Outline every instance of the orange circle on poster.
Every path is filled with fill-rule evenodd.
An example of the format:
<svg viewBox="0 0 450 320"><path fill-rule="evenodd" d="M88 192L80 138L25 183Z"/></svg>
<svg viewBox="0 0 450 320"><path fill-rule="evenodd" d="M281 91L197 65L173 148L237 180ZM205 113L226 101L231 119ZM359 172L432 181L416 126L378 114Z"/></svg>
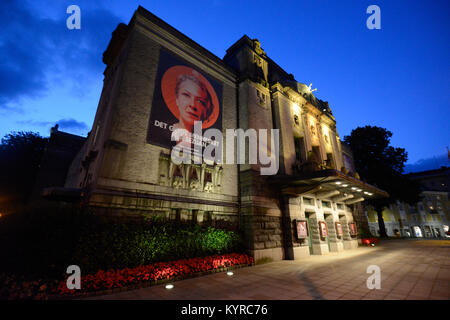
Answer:
<svg viewBox="0 0 450 320"><path fill-rule="evenodd" d="M164 74L161 81L161 89L164 101L171 112L178 120L180 117L180 112L177 105L176 100L176 95L175 91L178 78L183 75L188 75L196 77L207 89L211 98L212 102L213 109L209 117L202 124L202 128L205 129L210 127L216 122L219 115L219 102L215 90L207 79L197 71L189 67L185 66L177 65L179 66L174 66L168 69Z"/></svg>

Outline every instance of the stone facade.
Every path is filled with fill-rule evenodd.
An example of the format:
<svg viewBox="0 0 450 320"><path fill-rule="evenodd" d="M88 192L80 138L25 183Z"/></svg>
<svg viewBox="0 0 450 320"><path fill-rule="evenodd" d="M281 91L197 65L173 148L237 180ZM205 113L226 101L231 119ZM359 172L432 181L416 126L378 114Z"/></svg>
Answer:
<svg viewBox="0 0 450 320"><path fill-rule="evenodd" d="M224 129L237 127L235 110L236 100L235 74L226 68L218 58L212 59L204 53L202 48L180 34L175 34L178 38L174 37L175 29L161 27L161 22L144 10L139 10L128 26L119 25L104 56L104 61L107 65L105 72L105 83L92 130L86 145L85 154L80 161L73 161L66 186L86 188L91 192L86 204L101 213L127 215L156 214L170 217L174 211L182 220L195 215L199 221L206 215L214 219L219 216L226 220L230 220L229 216L236 220L238 204L237 177L237 165L210 166L205 164L175 166L170 160L170 150L147 143L146 138L152 102L159 55L161 48L170 50L195 66L222 81L223 89L223 121L222 125ZM205 176L212 177L208 181L200 179Z"/></svg>
<svg viewBox="0 0 450 320"><path fill-rule="evenodd" d="M258 40L244 36L228 49L224 58L220 59L140 6L128 25L120 24L114 32L103 59L106 65L104 86L92 130L85 144L71 165L66 182L66 188L80 188L87 192L83 202L99 214L125 218L158 215L173 219L187 220L218 225L222 222L232 224L243 232L248 251L257 259L297 259L310 254L323 254L357 247L356 233L351 233L349 224L355 223L352 212L364 197L384 195L383 191L362 182L349 161L345 161L334 117L328 103L315 97L311 88L298 82L265 54ZM160 55L164 51L219 83L221 88L221 128L225 138L227 129L269 129L279 129L279 169L276 175L260 175L261 164L229 164L225 163L177 164L172 161L169 148L148 142L149 122L154 104ZM296 221L307 221L308 237L299 239L296 233ZM319 225L323 220L327 228L327 236L320 234ZM343 234L337 235L336 222L342 226ZM251 145L247 142L245 151L248 158Z"/></svg>

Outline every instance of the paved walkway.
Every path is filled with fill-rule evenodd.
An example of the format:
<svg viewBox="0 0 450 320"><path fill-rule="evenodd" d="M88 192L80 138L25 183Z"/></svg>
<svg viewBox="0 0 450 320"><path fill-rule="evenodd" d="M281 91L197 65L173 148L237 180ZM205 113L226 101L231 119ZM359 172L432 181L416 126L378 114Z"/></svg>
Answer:
<svg viewBox="0 0 450 320"><path fill-rule="evenodd" d="M429 299L450 300L450 240L387 240L374 247L360 247L353 250L321 256L313 256L294 261L278 261L235 270L233 276L228 276L224 273L218 273L196 278L174 282L174 288L170 290L161 285L108 295L89 298L98 299L202 300L320 300L324 299L337 300L355 300L380 299L399 300L407 299L420 300ZM381 270L381 289L368 290L366 283L370 274L366 273L368 265L378 265Z"/></svg>

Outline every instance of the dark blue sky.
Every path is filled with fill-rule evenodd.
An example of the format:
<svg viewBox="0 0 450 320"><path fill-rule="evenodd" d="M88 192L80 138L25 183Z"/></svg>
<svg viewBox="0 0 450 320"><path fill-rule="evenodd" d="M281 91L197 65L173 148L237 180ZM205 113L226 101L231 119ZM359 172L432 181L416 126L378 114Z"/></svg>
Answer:
<svg viewBox="0 0 450 320"><path fill-rule="evenodd" d="M93 1L7 1L0 3L1 36L0 40L0 137L12 131L31 130L48 137L50 127L58 121L61 129L72 133L86 135L91 128L102 87L104 65L101 60L113 30L119 21L128 23L139 4L221 58L227 49L244 34L260 40L262 47L269 56L299 81L317 88L316 96L329 102L337 121L338 132L342 138L358 126L373 125L384 127L393 132L392 145L405 148L409 155L408 164L426 163L420 159L431 159L435 166L450 164L444 155L450 143L450 71L450 21L449 16L450 2L445 0L423 1L386 1L372 0L312 1L300 0L279 2L271 1L232 1L228 0L174 1L121 1L117 0ZM67 30L66 25L66 7L75 3L81 7L81 30ZM374 3L381 8L381 30L368 30L366 8Z"/></svg>

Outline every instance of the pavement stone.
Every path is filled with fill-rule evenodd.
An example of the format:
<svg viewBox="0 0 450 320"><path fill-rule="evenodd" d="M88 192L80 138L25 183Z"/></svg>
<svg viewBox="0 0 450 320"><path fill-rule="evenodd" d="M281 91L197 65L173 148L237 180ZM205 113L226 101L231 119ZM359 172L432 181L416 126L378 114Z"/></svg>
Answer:
<svg viewBox="0 0 450 320"><path fill-rule="evenodd" d="M174 288L170 291L161 285L107 295L91 297L86 299L116 300L145 300L254 300L399 300L448 300L450 295L450 240L384 240L375 247L362 246L352 250L320 256L312 256L292 261L278 261L234 270L234 275L230 277L223 272L174 282ZM378 265L381 271L381 289L368 289L366 283L370 275L366 268L371 265Z"/></svg>

